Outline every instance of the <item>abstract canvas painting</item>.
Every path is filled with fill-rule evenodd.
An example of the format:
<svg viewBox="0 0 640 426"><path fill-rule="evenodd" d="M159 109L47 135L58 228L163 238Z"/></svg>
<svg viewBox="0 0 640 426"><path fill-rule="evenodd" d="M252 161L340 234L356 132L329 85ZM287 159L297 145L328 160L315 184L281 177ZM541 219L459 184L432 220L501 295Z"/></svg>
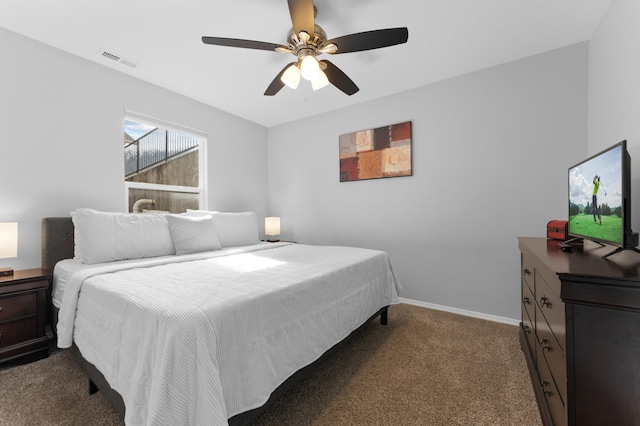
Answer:
<svg viewBox="0 0 640 426"><path fill-rule="evenodd" d="M411 147L412 143L411 121L368 130L364 130L346 134L339 136L340 182L412 175Z"/></svg>

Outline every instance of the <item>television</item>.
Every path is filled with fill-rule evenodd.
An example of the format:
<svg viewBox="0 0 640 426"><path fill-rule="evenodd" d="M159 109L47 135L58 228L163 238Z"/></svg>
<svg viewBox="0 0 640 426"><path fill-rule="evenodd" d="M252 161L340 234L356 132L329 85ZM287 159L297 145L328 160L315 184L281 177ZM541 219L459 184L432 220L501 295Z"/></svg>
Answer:
<svg viewBox="0 0 640 426"><path fill-rule="evenodd" d="M626 139L584 160L568 169L569 211L568 218L568 234L571 238L565 244L578 241L589 240L602 244L607 244L617 246L615 250L605 255L607 257L620 251L630 249L640 252L636 247L638 243L638 234L631 231L631 222L630 157L627 151Z"/></svg>

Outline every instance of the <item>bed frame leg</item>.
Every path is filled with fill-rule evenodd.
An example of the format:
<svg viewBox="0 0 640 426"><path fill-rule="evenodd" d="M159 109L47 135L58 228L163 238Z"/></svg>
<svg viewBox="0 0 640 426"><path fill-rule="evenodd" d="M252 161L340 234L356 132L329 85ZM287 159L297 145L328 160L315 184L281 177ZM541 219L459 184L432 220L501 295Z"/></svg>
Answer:
<svg viewBox="0 0 640 426"><path fill-rule="evenodd" d="M89 395L92 395L98 392L99 390L95 383L90 379L89 380Z"/></svg>
<svg viewBox="0 0 640 426"><path fill-rule="evenodd" d="M380 319L381 325L387 325L388 317L388 309L386 308L381 312L380 317Z"/></svg>

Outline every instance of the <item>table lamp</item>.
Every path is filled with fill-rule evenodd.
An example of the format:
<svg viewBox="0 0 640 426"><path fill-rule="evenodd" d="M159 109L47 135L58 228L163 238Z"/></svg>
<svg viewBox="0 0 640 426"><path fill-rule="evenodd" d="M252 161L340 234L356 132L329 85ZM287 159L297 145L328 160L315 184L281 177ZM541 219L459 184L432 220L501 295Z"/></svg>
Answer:
<svg viewBox="0 0 640 426"><path fill-rule="evenodd" d="M278 236L280 233L280 217L265 217L265 235L273 237L274 236ZM268 239L267 242L278 242L278 239Z"/></svg>
<svg viewBox="0 0 640 426"><path fill-rule="evenodd" d="M11 258L17 257L18 235L18 224L14 222L5 222L0 224L0 259ZM9 268L0 268L0 276L9 276L13 275L13 269Z"/></svg>

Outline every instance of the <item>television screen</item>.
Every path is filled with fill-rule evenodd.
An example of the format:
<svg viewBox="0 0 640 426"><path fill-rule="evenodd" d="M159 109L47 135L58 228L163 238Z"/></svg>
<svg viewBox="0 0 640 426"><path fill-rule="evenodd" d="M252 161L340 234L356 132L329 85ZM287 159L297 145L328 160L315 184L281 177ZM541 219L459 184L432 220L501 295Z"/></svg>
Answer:
<svg viewBox="0 0 640 426"><path fill-rule="evenodd" d="M625 246L625 231L626 227L625 206L628 196L628 185L629 173L625 140L568 169L569 170L569 207L568 234L574 237L580 237L621 246Z"/></svg>

